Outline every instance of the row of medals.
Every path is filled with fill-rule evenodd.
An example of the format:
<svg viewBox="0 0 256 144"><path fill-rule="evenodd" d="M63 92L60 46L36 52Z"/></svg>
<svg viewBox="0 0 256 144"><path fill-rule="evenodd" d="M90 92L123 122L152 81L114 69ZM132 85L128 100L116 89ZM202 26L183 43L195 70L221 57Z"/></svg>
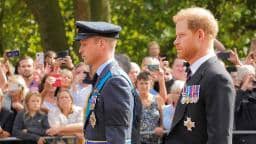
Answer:
<svg viewBox="0 0 256 144"><path fill-rule="evenodd" d="M91 114L90 115L90 119L89 120L92 127L94 128L96 124L96 119L95 112L94 111L97 99L97 95L98 93L96 88L93 93L92 98L90 100L90 105L91 103L90 108Z"/></svg>
<svg viewBox="0 0 256 144"><path fill-rule="evenodd" d="M181 105L182 104L194 104L198 102L199 98L200 85L193 85L191 86L185 86L182 91ZM194 123L190 117L187 117L185 121L184 119L184 125L187 129L188 131L192 131L192 128L196 127L195 126L195 121Z"/></svg>

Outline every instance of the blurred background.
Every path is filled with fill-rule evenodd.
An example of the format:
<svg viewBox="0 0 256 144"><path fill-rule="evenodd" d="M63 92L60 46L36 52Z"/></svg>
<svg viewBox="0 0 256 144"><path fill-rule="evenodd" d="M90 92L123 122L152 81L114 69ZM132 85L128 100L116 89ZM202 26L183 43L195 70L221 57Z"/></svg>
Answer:
<svg viewBox="0 0 256 144"><path fill-rule="evenodd" d="M51 50L57 51L71 49L71 55L75 63L79 62L78 49L79 45L74 40L76 30L75 25L75 20L85 20L108 21L122 26L123 29L121 33L120 40L117 47L117 52L127 54L134 61L140 63L143 57L147 55L147 46L148 42L153 40L159 42L161 49L161 54L166 55L169 61L173 61L176 54L173 44L175 37L175 27L171 17L180 9L193 6L197 6L204 7L212 11L219 23L219 31L218 38L227 49L232 49L237 48L238 55L241 57L247 56L249 49L251 40L256 38L256 0L163 0L0 0L0 54L2 55L5 50L10 50L19 49L22 55L28 55L34 57L36 52Z"/></svg>

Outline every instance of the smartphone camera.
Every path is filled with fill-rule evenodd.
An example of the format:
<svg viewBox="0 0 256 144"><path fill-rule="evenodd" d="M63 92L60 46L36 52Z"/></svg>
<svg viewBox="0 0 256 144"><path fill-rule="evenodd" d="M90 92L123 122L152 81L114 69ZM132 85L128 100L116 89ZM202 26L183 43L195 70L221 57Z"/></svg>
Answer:
<svg viewBox="0 0 256 144"><path fill-rule="evenodd" d="M44 64L44 53L42 52L38 52L40 53L36 53L36 59L39 64Z"/></svg>
<svg viewBox="0 0 256 144"><path fill-rule="evenodd" d="M15 50L7 52L6 51L6 56L9 57L16 57L20 55L20 54L19 50Z"/></svg>
<svg viewBox="0 0 256 144"><path fill-rule="evenodd" d="M228 51L224 52L221 52L217 53L217 57L223 60L225 60L229 59L230 55L230 52L226 52Z"/></svg>
<svg viewBox="0 0 256 144"><path fill-rule="evenodd" d="M148 70L151 71L159 71L160 67L159 69L159 65L148 65Z"/></svg>
<svg viewBox="0 0 256 144"><path fill-rule="evenodd" d="M226 69L229 73L233 72L237 72L237 67L233 66L230 66L226 67Z"/></svg>
<svg viewBox="0 0 256 144"><path fill-rule="evenodd" d="M57 53L57 58L64 58L69 55L69 53L66 49L66 51L62 51Z"/></svg>
<svg viewBox="0 0 256 144"><path fill-rule="evenodd" d="M52 84L53 87L60 87L61 85L61 75L59 74L53 74L49 75L55 80L53 80L54 82Z"/></svg>

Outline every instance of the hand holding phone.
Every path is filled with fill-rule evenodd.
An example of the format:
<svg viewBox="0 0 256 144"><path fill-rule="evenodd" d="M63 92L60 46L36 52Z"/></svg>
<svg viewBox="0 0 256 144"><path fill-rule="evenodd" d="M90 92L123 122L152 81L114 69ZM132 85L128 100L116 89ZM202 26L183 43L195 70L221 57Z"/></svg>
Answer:
<svg viewBox="0 0 256 144"><path fill-rule="evenodd" d="M59 74L51 74L48 80L50 80L48 82L54 87L60 87L61 85L61 75Z"/></svg>
<svg viewBox="0 0 256 144"><path fill-rule="evenodd" d="M229 51L223 51L225 52L221 52L217 53L218 58L219 58L223 60L228 60L230 57L231 52Z"/></svg>
<svg viewBox="0 0 256 144"><path fill-rule="evenodd" d="M5 56L6 54L6 57L10 58L13 57L18 57L20 55L20 51L18 50L14 50L6 52Z"/></svg>
<svg viewBox="0 0 256 144"><path fill-rule="evenodd" d="M64 57L69 56L69 52L67 50L65 51L61 51L57 53L57 58L66 58Z"/></svg>
<svg viewBox="0 0 256 144"><path fill-rule="evenodd" d="M150 64L152 65L148 65L148 70L154 72L155 71L159 71L160 69L159 65L155 64Z"/></svg>
<svg viewBox="0 0 256 144"><path fill-rule="evenodd" d="M38 63L39 64L45 65L44 64L44 53L43 52L39 52L37 53L36 54L36 60Z"/></svg>

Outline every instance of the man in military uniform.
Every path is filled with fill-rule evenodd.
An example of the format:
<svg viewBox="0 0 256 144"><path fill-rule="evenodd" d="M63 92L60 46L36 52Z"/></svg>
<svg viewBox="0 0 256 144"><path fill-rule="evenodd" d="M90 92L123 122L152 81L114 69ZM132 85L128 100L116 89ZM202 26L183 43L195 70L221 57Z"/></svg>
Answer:
<svg viewBox="0 0 256 144"><path fill-rule="evenodd" d="M166 140L166 144L231 144L232 131L233 107L235 93L232 81L230 76L215 55L213 48L213 43L218 31L218 27L217 22L211 12L202 8L188 8L180 11L173 17L173 19L176 25L176 38L174 42L177 52L178 57L186 60L190 65L187 71L188 75L188 79L177 104L170 132Z"/></svg>
<svg viewBox="0 0 256 144"><path fill-rule="evenodd" d="M85 62L91 66L92 73L94 73L94 81L95 79L94 89L89 99L87 106L85 115L86 117L86 121L84 127L85 136L87 144L126 144L131 143L131 135L133 115L134 99L132 92L132 85L127 75L118 65L114 58L115 48L121 27L116 25L104 22L95 22L77 21L76 25L78 29L76 40L80 41L80 47L79 51Z"/></svg>

